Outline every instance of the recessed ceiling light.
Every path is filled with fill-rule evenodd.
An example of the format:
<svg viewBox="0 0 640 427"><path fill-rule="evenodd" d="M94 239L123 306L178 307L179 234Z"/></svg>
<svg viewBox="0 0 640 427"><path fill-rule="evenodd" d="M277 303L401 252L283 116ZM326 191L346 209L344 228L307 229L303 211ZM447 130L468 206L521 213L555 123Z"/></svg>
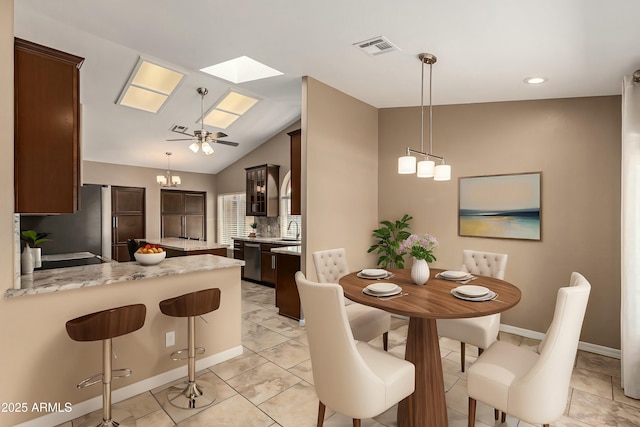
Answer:
<svg viewBox="0 0 640 427"><path fill-rule="evenodd" d="M547 81L547 78L541 77L529 77L525 79L524 78L524 82L528 84L539 84L543 83Z"/></svg>
<svg viewBox="0 0 640 427"><path fill-rule="evenodd" d="M282 75L283 73L246 56L242 56L237 58L207 67L201 69L200 71L232 82L236 84L247 82L275 76Z"/></svg>
<svg viewBox="0 0 640 427"><path fill-rule="evenodd" d="M154 63L143 58L139 58L125 86L116 102L118 104L155 113L161 109L171 95L183 80L185 74Z"/></svg>

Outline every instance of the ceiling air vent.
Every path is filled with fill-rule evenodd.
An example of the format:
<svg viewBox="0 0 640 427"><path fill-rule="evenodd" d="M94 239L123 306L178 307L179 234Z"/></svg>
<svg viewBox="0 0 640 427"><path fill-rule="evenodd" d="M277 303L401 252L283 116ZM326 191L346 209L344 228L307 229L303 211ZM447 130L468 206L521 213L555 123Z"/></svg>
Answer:
<svg viewBox="0 0 640 427"><path fill-rule="evenodd" d="M383 36L380 36L352 44L366 54L373 56L393 51L401 50L399 48Z"/></svg>
<svg viewBox="0 0 640 427"><path fill-rule="evenodd" d="M170 129L170 131L172 131L180 133L186 133L187 129L189 129L185 126L179 125L172 125Z"/></svg>

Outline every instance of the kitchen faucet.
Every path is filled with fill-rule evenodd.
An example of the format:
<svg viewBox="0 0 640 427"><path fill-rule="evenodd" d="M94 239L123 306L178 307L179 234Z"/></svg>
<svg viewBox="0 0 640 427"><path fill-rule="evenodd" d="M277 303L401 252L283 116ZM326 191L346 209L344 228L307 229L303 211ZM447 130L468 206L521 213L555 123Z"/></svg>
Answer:
<svg viewBox="0 0 640 427"><path fill-rule="evenodd" d="M300 239L299 226L297 222L293 220L291 221L290 221L288 225L287 230L290 230L291 226L292 223L296 225L296 240L298 240Z"/></svg>

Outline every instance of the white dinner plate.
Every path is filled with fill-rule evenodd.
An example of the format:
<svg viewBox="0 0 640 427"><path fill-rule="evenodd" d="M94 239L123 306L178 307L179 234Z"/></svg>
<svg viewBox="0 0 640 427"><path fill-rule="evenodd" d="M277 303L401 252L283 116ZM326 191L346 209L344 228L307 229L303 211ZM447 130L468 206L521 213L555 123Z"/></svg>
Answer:
<svg viewBox="0 0 640 427"><path fill-rule="evenodd" d="M359 272L355 275L360 278L370 280L375 280L386 279L390 278L394 276L394 274L390 272L387 272L387 274L383 276L372 276L374 277L363 275L362 272Z"/></svg>
<svg viewBox="0 0 640 427"><path fill-rule="evenodd" d="M402 288L398 286L395 290L383 293L376 293L369 291L366 287L365 289L364 287L362 292L368 295L376 297L386 297L396 295L401 293L402 292Z"/></svg>
<svg viewBox="0 0 640 427"><path fill-rule="evenodd" d="M487 288L482 286L472 285L464 285L462 286L458 286L455 290L457 293L468 297L480 297L486 295L491 291Z"/></svg>
<svg viewBox="0 0 640 427"><path fill-rule="evenodd" d="M444 271L439 274L444 278L457 280L462 279L468 278L469 274L468 272L460 271Z"/></svg>
<svg viewBox="0 0 640 427"><path fill-rule="evenodd" d="M397 290L398 286L396 284L388 282L377 282L379 283L374 283L367 286L366 285L366 289L372 293L376 293L377 294L381 293L385 293Z"/></svg>
<svg viewBox="0 0 640 427"><path fill-rule="evenodd" d="M382 269L364 269L360 272L362 276L379 278L380 277L384 277L386 276L388 272L386 270Z"/></svg>
<svg viewBox="0 0 640 427"><path fill-rule="evenodd" d="M488 294L478 297L472 297L466 296L462 294L457 293L455 289L451 289L451 294L455 297L463 300L477 302L485 301L489 301L494 299L497 298L497 294L495 292L491 291L490 290Z"/></svg>

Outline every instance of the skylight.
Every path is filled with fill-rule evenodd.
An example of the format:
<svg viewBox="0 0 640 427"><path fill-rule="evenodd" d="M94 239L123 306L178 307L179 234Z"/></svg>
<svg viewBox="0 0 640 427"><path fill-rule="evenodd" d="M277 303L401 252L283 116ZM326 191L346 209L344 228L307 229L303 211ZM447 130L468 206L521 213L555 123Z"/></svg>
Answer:
<svg viewBox="0 0 640 427"><path fill-rule="evenodd" d="M201 69L202 72L218 77L236 84L282 75L283 73L246 56L242 56L237 58L207 67Z"/></svg>

